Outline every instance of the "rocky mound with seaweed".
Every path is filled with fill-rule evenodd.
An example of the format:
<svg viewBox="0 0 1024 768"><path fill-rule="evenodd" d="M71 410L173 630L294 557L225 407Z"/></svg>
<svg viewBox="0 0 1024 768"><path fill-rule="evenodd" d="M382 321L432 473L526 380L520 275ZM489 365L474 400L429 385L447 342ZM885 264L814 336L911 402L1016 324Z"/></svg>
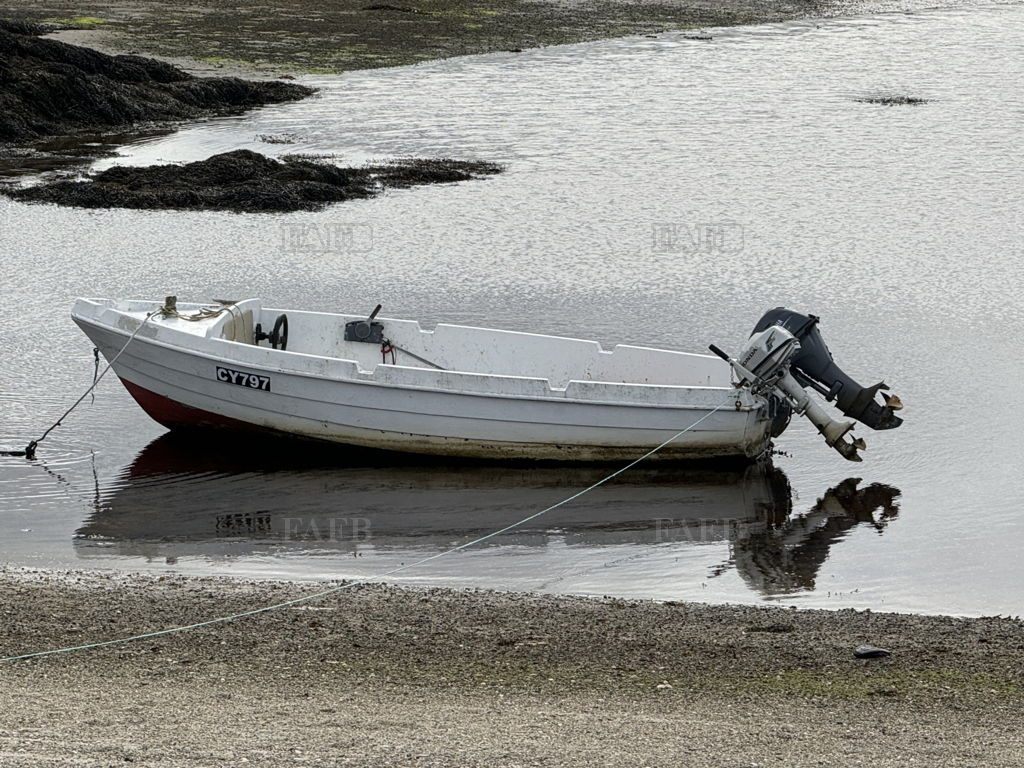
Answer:
<svg viewBox="0 0 1024 768"><path fill-rule="evenodd" d="M27 144L50 137L123 130L144 124L173 121L241 111L266 104L301 99L313 91L299 84L270 81L248 81L236 78L197 78L165 62L134 55L113 56L38 36L48 30L44 26L20 22L0 21L0 144Z"/></svg>
<svg viewBox="0 0 1024 768"><path fill-rule="evenodd" d="M388 188L403 188L427 184L463 181L500 172L501 167L492 163L441 159L412 159L358 168L343 168L324 162L294 156L276 160L248 150L237 150L183 165L162 165L142 167L113 167L86 179L65 179L28 187L3 189L3 193L18 200L94 208L221 210L248 212L315 210L334 202L371 197Z"/></svg>

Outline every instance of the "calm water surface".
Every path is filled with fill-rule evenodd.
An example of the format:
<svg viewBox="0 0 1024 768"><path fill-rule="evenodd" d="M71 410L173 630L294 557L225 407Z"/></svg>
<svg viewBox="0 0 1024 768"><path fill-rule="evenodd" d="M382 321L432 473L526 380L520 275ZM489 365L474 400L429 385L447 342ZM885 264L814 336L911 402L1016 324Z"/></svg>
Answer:
<svg viewBox="0 0 1024 768"><path fill-rule="evenodd" d="M208 298L261 296L270 304L344 312L384 303L386 314L699 350L712 342L735 350L764 309L780 305L816 313L839 364L865 384L884 378L907 404L905 426L887 434L857 428L870 445L862 465L844 463L801 421L783 436L774 469L670 470L643 468L516 532L402 575L402 581L558 592L974 614L1024 614L1022 382L1022 164L1019 154L1024 9L1018 4L714 31L711 42L666 35L461 59L312 80L322 91L312 99L126 144L118 163L194 160L228 149L329 154L349 163L404 155L474 157L506 162L507 173L485 181L395 192L318 212L280 215L71 210L0 202L3 265L0 443L22 445L59 415L92 379L91 347L67 316L76 295ZM381 573L522 518L601 478L601 469L452 466L227 440L176 439L148 420L113 380L42 445L39 462L0 458L0 559L23 567L99 567L319 579ZM903 94L930 100L920 106L886 107L858 99Z"/></svg>

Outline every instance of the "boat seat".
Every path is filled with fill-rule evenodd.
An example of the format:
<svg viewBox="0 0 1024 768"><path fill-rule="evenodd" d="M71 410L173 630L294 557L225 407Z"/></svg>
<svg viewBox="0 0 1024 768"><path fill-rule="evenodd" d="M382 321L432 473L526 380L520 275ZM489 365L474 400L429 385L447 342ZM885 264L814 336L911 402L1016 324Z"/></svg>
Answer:
<svg viewBox="0 0 1024 768"><path fill-rule="evenodd" d="M254 321L253 312L250 308L242 310L235 308L230 311L227 318L222 327L222 339L248 344L254 344Z"/></svg>

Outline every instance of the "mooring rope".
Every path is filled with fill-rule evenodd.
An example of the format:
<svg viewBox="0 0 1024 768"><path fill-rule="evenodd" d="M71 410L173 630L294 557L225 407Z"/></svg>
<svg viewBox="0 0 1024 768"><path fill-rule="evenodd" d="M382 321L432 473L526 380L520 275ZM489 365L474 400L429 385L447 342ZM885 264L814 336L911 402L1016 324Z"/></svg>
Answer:
<svg viewBox="0 0 1024 768"><path fill-rule="evenodd" d="M111 640L28 653L0 658L0 663L10 662L77 651L83 651L178 633L274 611L314 600L406 571L479 544L519 527L577 499L622 474L661 450L686 433L690 431L734 400L734 396L730 396L728 400L718 405L685 428L636 459L591 485L548 507L504 527L467 542L431 555L414 562L396 567L383 573L358 579L308 595L246 611L198 622Z"/></svg>
<svg viewBox="0 0 1024 768"><path fill-rule="evenodd" d="M99 372L100 360L100 351L98 347L93 347L94 367L94 373L92 383L93 389L91 393L91 403L95 403L95 386L97 382Z"/></svg>
<svg viewBox="0 0 1024 768"><path fill-rule="evenodd" d="M35 451L38 446L53 430L62 425L63 420L75 410L95 389L99 383L146 324L153 316L164 313L167 308L161 307L146 315L121 348L109 361L104 369L96 375L95 372L93 382L79 398L37 439L30 441L24 450L23 455L30 460L35 458ZM94 351L95 360L98 366L98 352ZM20 455L20 452L9 452L9 455Z"/></svg>
<svg viewBox="0 0 1024 768"><path fill-rule="evenodd" d="M235 304L227 304L217 309L202 307L196 313L189 315L179 313L176 307L176 297L168 296L164 304L157 309L145 315L139 325L120 349L109 361L103 371L99 373L99 349L94 347L94 377L91 385L38 439L30 441L23 451L2 451L0 455L9 456L23 456L30 460L34 459L37 447L51 432L62 424L63 420L89 396L93 394L95 388L125 350L151 318L157 315L173 317L192 322L210 319L226 312L234 313Z"/></svg>

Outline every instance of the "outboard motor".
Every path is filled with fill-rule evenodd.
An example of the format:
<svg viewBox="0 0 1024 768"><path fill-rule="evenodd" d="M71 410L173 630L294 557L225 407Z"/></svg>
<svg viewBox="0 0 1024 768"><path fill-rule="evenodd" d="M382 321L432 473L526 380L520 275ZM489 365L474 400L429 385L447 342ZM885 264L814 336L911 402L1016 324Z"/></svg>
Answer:
<svg viewBox="0 0 1024 768"><path fill-rule="evenodd" d="M890 388L883 382L864 388L843 372L835 363L817 328L819 318L813 315L803 315L780 307L766 313L758 322L746 346L735 360L712 344L711 350L731 364L739 380L737 386L746 387L763 396L779 400L814 423L828 444L850 461L861 461L858 451L866 448L863 439L845 439L854 422L834 420L816 399L807 392L807 388L816 390L848 416L876 430L897 428L903 421L893 413L903 407L899 397L885 393ZM883 404L874 399L881 392Z"/></svg>

